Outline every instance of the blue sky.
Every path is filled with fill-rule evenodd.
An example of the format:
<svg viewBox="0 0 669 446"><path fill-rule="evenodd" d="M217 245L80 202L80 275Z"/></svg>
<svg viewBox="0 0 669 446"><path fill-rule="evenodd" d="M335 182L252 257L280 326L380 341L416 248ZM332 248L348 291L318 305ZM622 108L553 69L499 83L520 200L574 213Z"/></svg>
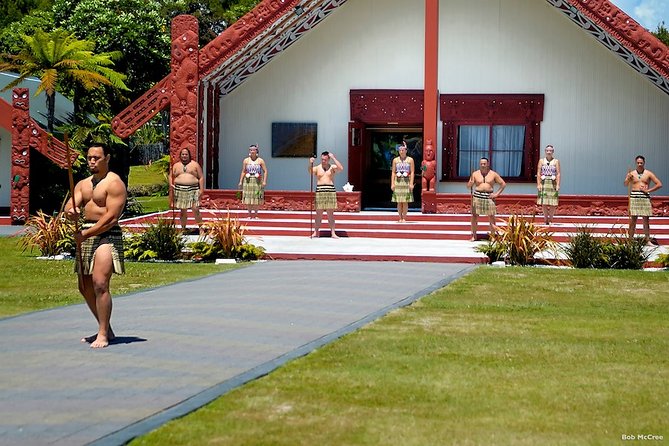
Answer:
<svg viewBox="0 0 669 446"><path fill-rule="evenodd" d="M669 27L669 0L609 0L633 18L643 26L651 31L655 31L659 23L664 21L665 27Z"/></svg>

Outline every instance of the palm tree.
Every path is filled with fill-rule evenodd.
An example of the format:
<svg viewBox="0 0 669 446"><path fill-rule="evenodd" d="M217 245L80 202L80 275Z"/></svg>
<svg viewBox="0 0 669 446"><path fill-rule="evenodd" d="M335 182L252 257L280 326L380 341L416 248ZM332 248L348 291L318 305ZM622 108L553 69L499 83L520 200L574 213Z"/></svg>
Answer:
<svg viewBox="0 0 669 446"><path fill-rule="evenodd" d="M44 91L47 98L47 131L53 132L55 109L55 92L64 90L68 84L74 85L75 96L79 89L91 90L103 86L109 86L118 90L129 90L124 81L127 76L112 69L115 61L123 55L118 51L94 54L95 43L87 40L79 40L71 33L62 29L57 29L49 33L38 29L33 36L22 36L25 46L16 54L4 54L0 56L0 71L18 71L19 77L6 86L5 90L12 88L29 77L36 77L42 80L36 94ZM74 97L76 117L78 98Z"/></svg>

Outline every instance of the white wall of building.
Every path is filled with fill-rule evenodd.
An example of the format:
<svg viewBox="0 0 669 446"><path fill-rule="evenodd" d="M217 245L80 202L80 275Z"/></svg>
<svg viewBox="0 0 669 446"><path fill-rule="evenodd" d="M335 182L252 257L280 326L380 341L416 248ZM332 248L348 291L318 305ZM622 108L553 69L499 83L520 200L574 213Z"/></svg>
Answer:
<svg viewBox="0 0 669 446"><path fill-rule="evenodd" d="M11 173L11 133L0 127L0 166L6 166L0 169L0 207L10 207Z"/></svg>
<svg viewBox="0 0 669 446"><path fill-rule="evenodd" d="M669 97L546 2L530 0L441 0L440 7L439 89L441 93L545 93L544 120L541 127L541 147L552 143L563 168L562 192L568 194L625 194L627 189L621 184L626 171L632 168L635 155L642 152L647 158L647 167L669 183L669 125ZM424 0L349 0L322 23L221 101L221 168L219 182L222 188L236 188L242 160L250 143L259 143L270 172L269 189L302 190L309 188L305 159L271 158L271 125L273 121L318 122L318 150L331 149L347 167L347 130L350 89L423 89L423 26ZM509 184L509 193L535 193L532 184ZM466 192L460 183L440 183L439 192ZM348 181L345 173L337 179L337 187Z"/></svg>

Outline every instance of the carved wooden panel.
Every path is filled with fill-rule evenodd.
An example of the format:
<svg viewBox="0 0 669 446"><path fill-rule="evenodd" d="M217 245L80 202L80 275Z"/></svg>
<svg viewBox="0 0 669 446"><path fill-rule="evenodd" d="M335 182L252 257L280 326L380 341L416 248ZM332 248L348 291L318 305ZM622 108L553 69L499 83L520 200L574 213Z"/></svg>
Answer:
<svg viewBox="0 0 669 446"><path fill-rule="evenodd" d="M389 124L412 125L422 125L423 117L423 100L424 96L422 90L350 90L350 110L351 120L358 121L368 124Z"/></svg>
<svg viewBox="0 0 669 446"><path fill-rule="evenodd" d="M15 88L13 91L12 136L11 169L10 215L13 223L24 223L29 215L30 181L30 147L32 132L36 131L34 123L29 115L29 90L25 88Z"/></svg>

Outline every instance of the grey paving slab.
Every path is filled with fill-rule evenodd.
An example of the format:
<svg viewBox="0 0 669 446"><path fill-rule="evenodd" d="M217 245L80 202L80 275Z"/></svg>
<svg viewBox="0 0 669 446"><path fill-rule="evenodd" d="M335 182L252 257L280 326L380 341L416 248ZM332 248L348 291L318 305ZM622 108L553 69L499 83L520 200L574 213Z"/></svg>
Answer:
<svg viewBox="0 0 669 446"><path fill-rule="evenodd" d="M261 262L242 269L120 297L114 299L113 326L119 339L104 350L94 350L79 342L80 337L95 332L95 324L84 305L76 305L0 320L0 445L38 445L121 444L166 422L200 407L224 393L379 317L392 309L409 303L470 270L472 265L413 263L320 261Z"/></svg>

